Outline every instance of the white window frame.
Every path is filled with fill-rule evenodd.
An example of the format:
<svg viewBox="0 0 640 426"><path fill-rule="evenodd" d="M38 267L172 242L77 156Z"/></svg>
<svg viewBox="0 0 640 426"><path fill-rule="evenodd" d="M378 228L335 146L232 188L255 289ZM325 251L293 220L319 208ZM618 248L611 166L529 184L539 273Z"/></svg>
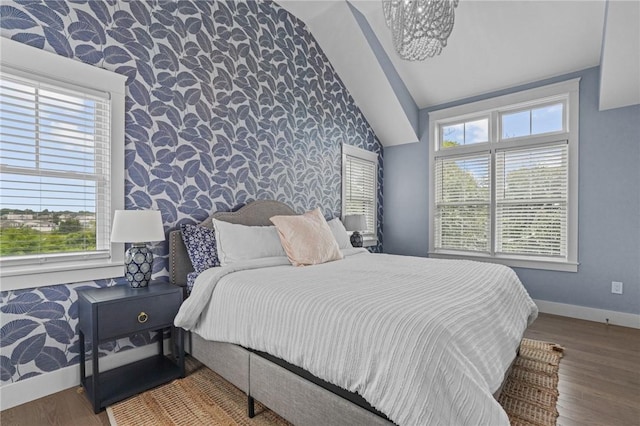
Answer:
<svg viewBox="0 0 640 426"><path fill-rule="evenodd" d="M5 38L0 37L0 73L28 75L41 81L57 82L58 84L78 87L109 94L111 113L111 143L110 187L111 212L96 212L96 215L102 214L111 221L115 210L124 208L124 148L125 86L126 77L112 72ZM109 256L101 258L79 255L75 256L63 253L40 257L39 263L24 263L17 259L13 262L0 263L0 287L2 291L78 282L115 277L123 275L124 253L124 243L110 243Z"/></svg>
<svg viewBox="0 0 640 426"><path fill-rule="evenodd" d="M579 78L558 83L435 111L429 113L429 235L429 257L478 260L504 264L508 266L569 272L578 272L578 152L579 130ZM568 194L567 255L566 259L559 260L533 256L494 254L495 246L495 215L493 211L496 205L495 188L495 151L519 146L538 145L566 139L568 146ZM489 232L492 253L486 254L435 249L435 215L436 211L435 172L435 160L439 153L444 156L484 152L491 152L491 220ZM502 139L501 115L557 103L564 102L563 115L564 130L557 132L552 132L522 137ZM448 148L440 148L441 134L441 126L468 121L489 115L489 143L481 143Z"/></svg>
<svg viewBox="0 0 640 426"><path fill-rule="evenodd" d="M344 223L344 219L346 210L346 164L347 156L355 157L362 160L371 162L375 165L376 171L376 177L374 180L374 224L375 236L373 239L367 235L362 242L364 247L374 246L378 244L378 238L377 234L378 226L378 214L377 210L378 194L378 181L377 177L378 167L378 154L374 152L346 144L342 144L342 204L341 209L342 213L341 218Z"/></svg>

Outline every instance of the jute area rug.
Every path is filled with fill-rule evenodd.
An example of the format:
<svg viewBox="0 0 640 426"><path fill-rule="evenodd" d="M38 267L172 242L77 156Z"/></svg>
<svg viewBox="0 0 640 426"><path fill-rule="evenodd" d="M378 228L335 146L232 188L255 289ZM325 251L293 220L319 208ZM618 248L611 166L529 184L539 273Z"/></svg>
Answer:
<svg viewBox="0 0 640 426"><path fill-rule="evenodd" d="M221 377L192 358L187 358L187 377L174 381L108 407L107 412L112 426L161 426L182 425L186 426L205 425L245 426L289 425L288 422L256 401L256 416L250 420L246 415L246 395ZM513 426L555 426L558 415L556 410L559 362L562 356L562 348L554 344L527 339L523 339L518 356L511 372L503 388L499 401L507 413Z"/></svg>

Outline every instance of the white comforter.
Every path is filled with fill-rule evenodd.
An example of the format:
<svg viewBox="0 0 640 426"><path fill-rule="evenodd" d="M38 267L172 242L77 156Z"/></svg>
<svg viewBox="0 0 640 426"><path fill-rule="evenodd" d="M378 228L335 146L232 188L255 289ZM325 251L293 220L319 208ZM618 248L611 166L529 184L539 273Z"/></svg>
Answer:
<svg viewBox="0 0 640 426"><path fill-rule="evenodd" d="M363 250L349 250L344 260L309 267L292 267L286 258L261 259L207 270L198 277L192 294L183 304L175 321L176 325L193 331L209 340L229 342L271 354L303 368L318 377L362 396L373 406L398 425L509 425L508 417L492 396L502 382L504 373L514 356L525 329L537 316L537 308L512 270L504 266L477 262L442 260L367 253Z"/></svg>

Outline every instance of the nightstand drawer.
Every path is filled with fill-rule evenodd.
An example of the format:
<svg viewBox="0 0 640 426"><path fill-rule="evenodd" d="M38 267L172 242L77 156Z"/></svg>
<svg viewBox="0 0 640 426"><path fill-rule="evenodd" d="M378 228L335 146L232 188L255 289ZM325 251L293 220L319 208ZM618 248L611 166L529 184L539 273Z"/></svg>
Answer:
<svg viewBox="0 0 640 426"><path fill-rule="evenodd" d="M102 341L146 330L150 330L164 326L171 325L179 309L182 299L180 292L166 295L123 300L116 303L102 304L98 306L98 316L100 320L98 324L98 339Z"/></svg>

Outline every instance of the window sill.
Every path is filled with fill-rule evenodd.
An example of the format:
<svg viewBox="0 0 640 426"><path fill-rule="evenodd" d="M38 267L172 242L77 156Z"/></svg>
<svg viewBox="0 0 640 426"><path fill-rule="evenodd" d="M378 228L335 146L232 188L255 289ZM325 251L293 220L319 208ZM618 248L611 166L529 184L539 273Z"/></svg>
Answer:
<svg viewBox="0 0 640 426"><path fill-rule="evenodd" d="M477 261L501 264L511 267L535 269L564 272L578 272L578 263L572 262L548 260L530 259L524 259L500 257L492 257L487 255L475 254L462 254L446 252L429 252L429 257L443 259L460 259Z"/></svg>
<svg viewBox="0 0 640 426"><path fill-rule="evenodd" d="M369 247L376 246L378 243L377 239L365 239L363 242L363 247Z"/></svg>
<svg viewBox="0 0 640 426"><path fill-rule="evenodd" d="M24 265L12 267L3 267L0 273L1 283L0 288L2 291L34 288L44 286L73 283L124 276L124 263L120 261L119 262L103 259L102 260L75 262L65 262L52 265Z"/></svg>

